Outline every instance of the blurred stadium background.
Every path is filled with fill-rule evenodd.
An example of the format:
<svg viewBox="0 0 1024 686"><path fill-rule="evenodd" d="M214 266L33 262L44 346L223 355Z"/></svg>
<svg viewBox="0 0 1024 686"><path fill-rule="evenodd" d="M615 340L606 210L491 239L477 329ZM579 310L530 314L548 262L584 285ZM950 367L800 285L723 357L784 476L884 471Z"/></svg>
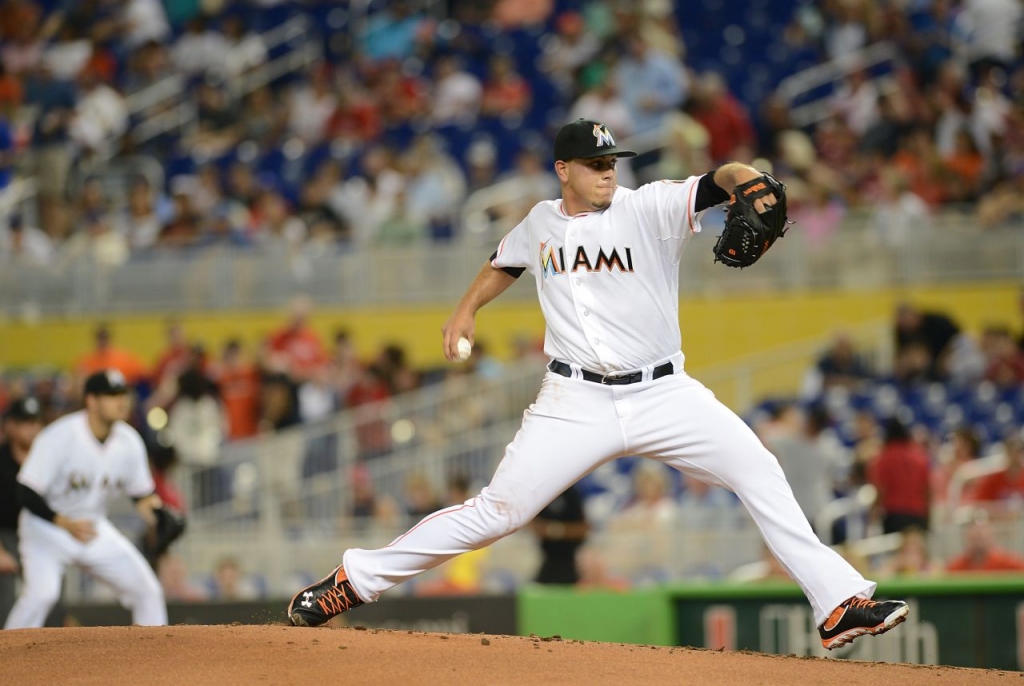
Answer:
<svg viewBox="0 0 1024 686"><path fill-rule="evenodd" d="M383 545L417 518L484 486L540 382L543 324L529 283L521 283L479 317L479 342L469 365L445 365L436 335L449 310L501 236L537 201L558 195L549 142L560 124L579 116L601 119L641 155L620 174L625 185L698 174L734 158L771 170L788 185L794 229L756 268L739 272L712 266L710 251L723 214L712 209L682 263L680 316L688 368L749 422L779 456L817 533L875 578L935 578L957 567L1024 570L1022 279L1024 272L1024 71L1020 56L1022 3L1012 0L747 0L738 12L726 0L451 0L443 1L1 0L0 9L0 407L27 393L42 399L49 420L79 406L80 378L101 365L121 367L138 391L134 422L147 439L164 494L188 512L190 531L159 569L170 601L282 599L335 564L345 547ZM598 469L580 484L591 532L581 564L584 586L641 589L663 583L773 579L777 571L735 497L626 460ZM391 595L515 593L531 581L541 560L536 534L526 531L396 589ZM104 589L72 573L65 594L71 604L113 601ZM928 464L927 497L890 474L922 459ZM894 519L877 487L915 511ZM124 507L115 514L126 530L137 526Z"/></svg>

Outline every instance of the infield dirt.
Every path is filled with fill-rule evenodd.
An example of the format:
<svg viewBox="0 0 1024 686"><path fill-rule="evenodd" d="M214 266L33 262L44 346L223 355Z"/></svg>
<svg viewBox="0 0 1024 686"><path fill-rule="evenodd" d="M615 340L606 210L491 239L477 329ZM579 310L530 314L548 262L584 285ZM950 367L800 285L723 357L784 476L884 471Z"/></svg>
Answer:
<svg viewBox="0 0 1024 686"><path fill-rule="evenodd" d="M521 637L474 634L443 634L351 628L302 629L278 625L136 627L78 628L0 631L0 675L4 684L114 685L214 684L221 686L240 684L399 684L403 686L446 684L568 684L621 686L625 684L812 684L873 685L966 684L977 685L1024 683L1024 674L1003 671L842 661L833 659L784 657L745 652L733 653L694 649L583 642L550 637Z"/></svg>

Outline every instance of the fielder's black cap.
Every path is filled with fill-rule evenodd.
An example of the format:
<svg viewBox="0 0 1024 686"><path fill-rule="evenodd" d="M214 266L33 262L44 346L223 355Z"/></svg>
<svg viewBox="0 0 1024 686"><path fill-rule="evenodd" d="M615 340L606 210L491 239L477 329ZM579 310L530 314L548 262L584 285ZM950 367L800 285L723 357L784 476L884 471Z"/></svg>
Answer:
<svg viewBox="0 0 1024 686"><path fill-rule="evenodd" d="M617 146L612 133L608 127L596 121L581 118L562 127L557 134L554 143L554 160L559 161L566 161L576 158L588 158L612 155L619 157L631 157L636 156L637 152L621 149Z"/></svg>
<svg viewBox="0 0 1024 686"><path fill-rule="evenodd" d="M128 386L124 376L118 369L107 369L95 373L88 377L85 383L84 390L84 395L114 395L128 393Z"/></svg>
<svg viewBox="0 0 1024 686"><path fill-rule="evenodd" d="M12 402L7 409L3 416L5 420L20 421L41 421L41 406L39 402L36 398L30 396L20 398Z"/></svg>

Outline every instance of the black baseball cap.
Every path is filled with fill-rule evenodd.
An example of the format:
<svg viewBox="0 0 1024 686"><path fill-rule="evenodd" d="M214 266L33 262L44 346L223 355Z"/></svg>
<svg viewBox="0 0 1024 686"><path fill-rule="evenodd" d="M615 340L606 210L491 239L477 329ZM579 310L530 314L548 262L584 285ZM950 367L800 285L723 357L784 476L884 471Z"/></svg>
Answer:
<svg viewBox="0 0 1024 686"><path fill-rule="evenodd" d="M41 421L41 406L38 400L30 396L17 399L11 403L3 415L4 420L21 421Z"/></svg>
<svg viewBox="0 0 1024 686"><path fill-rule="evenodd" d="M88 377L85 383L84 390L84 395L116 395L128 392L128 386L125 377L119 370L111 368L97 372Z"/></svg>
<svg viewBox="0 0 1024 686"><path fill-rule="evenodd" d="M596 121L581 118L575 121L565 125L559 130L555 138L554 147L554 157L556 161L566 161L576 158L589 158L613 155L620 157L631 157L636 156L636 152L622 149L618 147L611 131L608 127Z"/></svg>

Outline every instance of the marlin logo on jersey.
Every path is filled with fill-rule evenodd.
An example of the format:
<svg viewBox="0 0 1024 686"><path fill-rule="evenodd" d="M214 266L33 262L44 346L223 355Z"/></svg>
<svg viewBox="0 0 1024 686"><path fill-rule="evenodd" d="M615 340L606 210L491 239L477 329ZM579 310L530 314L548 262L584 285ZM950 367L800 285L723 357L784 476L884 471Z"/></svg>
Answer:
<svg viewBox="0 0 1024 686"><path fill-rule="evenodd" d="M610 273L616 270L623 273L634 273L631 247L613 248L607 253L603 247L599 247L596 257L592 259L584 246L579 246L571 265L567 271L575 272L579 271L596 272L606 271ZM548 277L562 274L566 271L567 266L564 248L551 246L547 240L540 243L540 262L541 272L545 281Z"/></svg>
<svg viewBox="0 0 1024 686"><path fill-rule="evenodd" d="M123 492L126 488L126 481L123 479L113 479L109 476L104 475L101 484L103 489L108 490L115 489Z"/></svg>
<svg viewBox="0 0 1024 686"><path fill-rule="evenodd" d="M548 276L558 275L563 273L563 269L561 265L564 264L564 254L561 247L556 254L553 246L548 245L548 241L543 241L540 245L540 263L543 279L546 280Z"/></svg>
<svg viewBox="0 0 1024 686"><path fill-rule="evenodd" d="M87 490L91 487L91 481L87 476L73 472L68 476L68 487L69 491Z"/></svg>
<svg viewBox="0 0 1024 686"><path fill-rule="evenodd" d="M616 144L612 134L608 131L607 127L600 124L595 124L593 128L593 135L597 140L596 147L602 147L606 146L614 147Z"/></svg>

